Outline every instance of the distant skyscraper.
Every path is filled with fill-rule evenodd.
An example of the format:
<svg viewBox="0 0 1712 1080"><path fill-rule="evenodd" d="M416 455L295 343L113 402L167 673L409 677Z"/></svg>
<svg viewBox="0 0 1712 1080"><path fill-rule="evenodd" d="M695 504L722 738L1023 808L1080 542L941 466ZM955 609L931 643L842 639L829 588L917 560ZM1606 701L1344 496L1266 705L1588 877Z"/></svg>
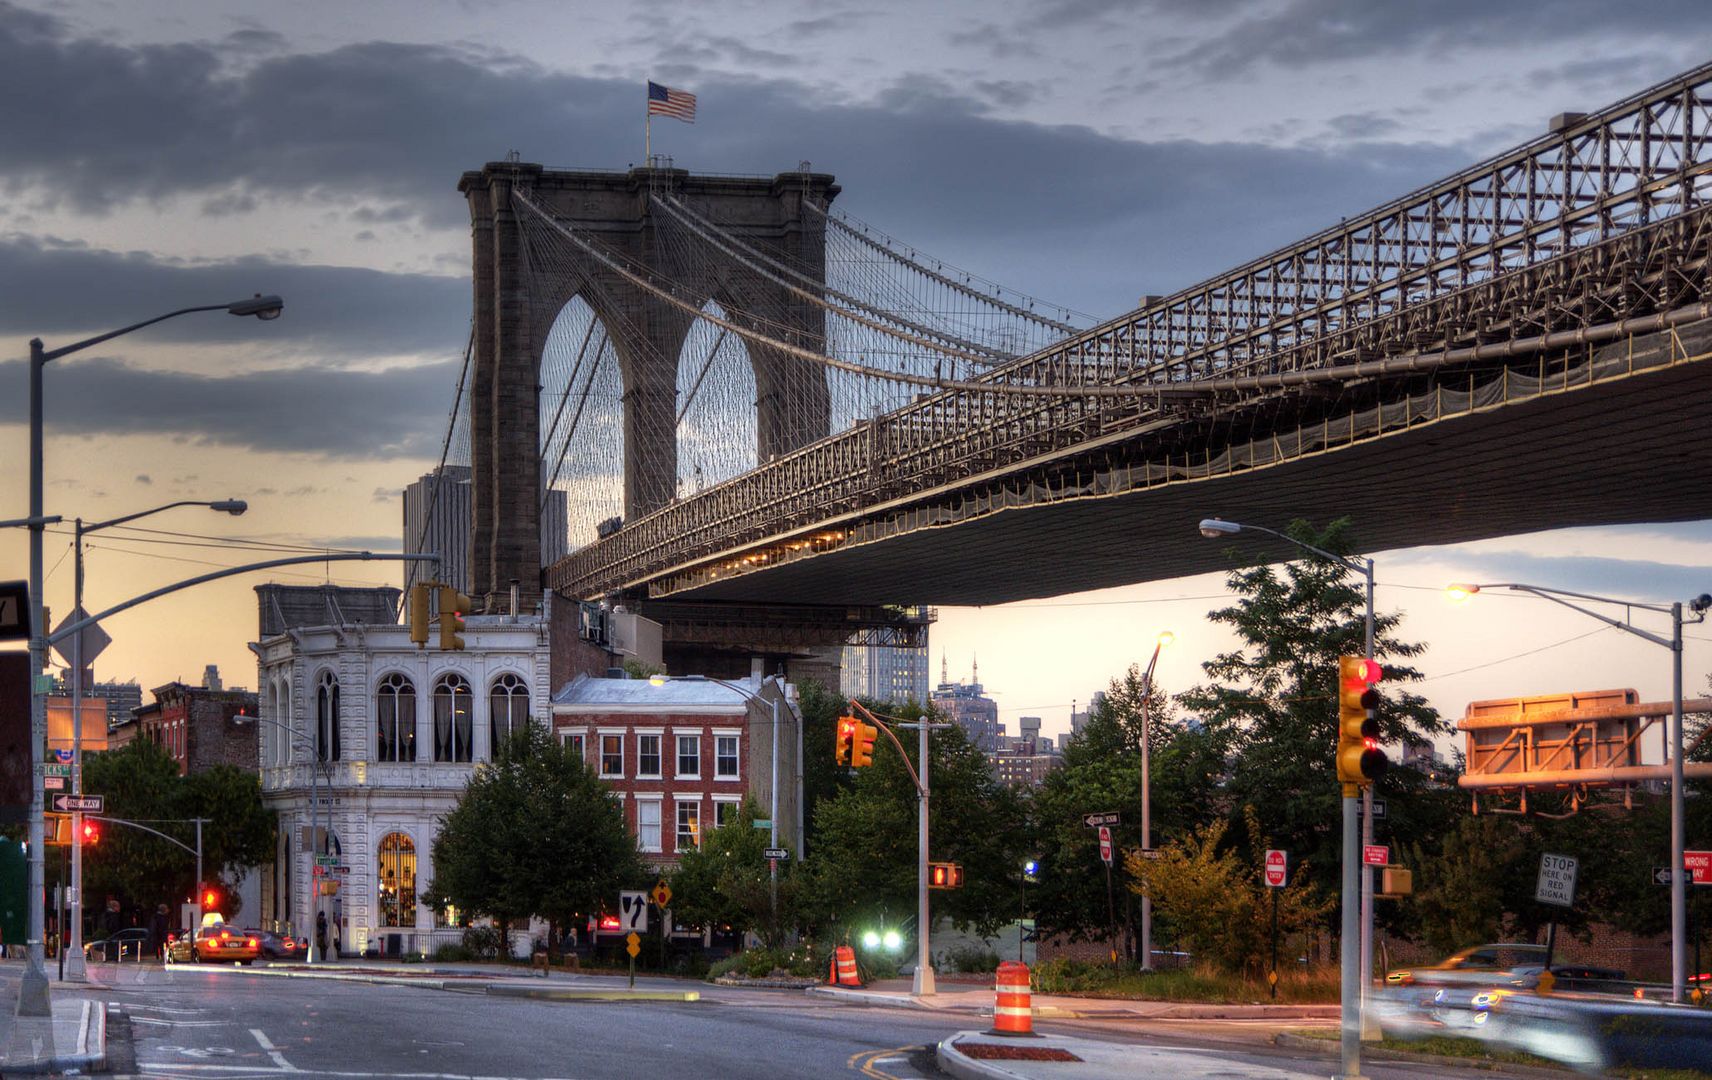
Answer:
<svg viewBox="0 0 1712 1080"><path fill-rule="evenodd" d="M926 630L924 626L921 646L913 648L882 646L845 646L842 655L841 688L846 695L901 703L905 701L927 703L929 690L929 660ZM931 618L926 608L917 608L917 615L926 620Z"/></svg>
<svg viewBox="0 0 1712 1080"><path fill-rule="evenodd" d="M472 519L472 472L468 466L449 465L421 478L403 490L403 549L407 554L437 553L442 557L436 579L468 593L472 587L468 563ZM568 510L566 492L556 489L550 491L541 516L541 553L543 566L548 566L568 553ZM404 573L407 585L436 572L418 568L415 578L409 569Z"/></svg>
<svg viewBox="0 0 1712 1080"><path fill-rule="evenodd" d="M1001 728L998 722L996 702L984 694L984 689L978 680L978 665L973 668L971 683L951 683L942 660L942 680L931 695L932 706L943 716L959 725L971 743L981 751L990 753L998 750Z"/></svg>

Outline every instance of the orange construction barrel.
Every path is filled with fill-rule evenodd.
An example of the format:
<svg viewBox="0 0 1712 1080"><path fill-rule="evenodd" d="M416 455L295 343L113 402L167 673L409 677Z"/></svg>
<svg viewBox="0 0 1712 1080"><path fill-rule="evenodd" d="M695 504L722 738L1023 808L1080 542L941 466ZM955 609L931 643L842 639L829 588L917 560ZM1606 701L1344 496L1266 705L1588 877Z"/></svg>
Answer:
<svg viewBox="0 0 1712 1080"><path fill-rule="evenodd" d="M995 1034L1016 1035L1032 1035L1030 975L1027 965L1017 961L1004 961L997 968L993 1030Z"/></svg>
<svg viewBox="0 0 1712 1080"><path fill-rule="evenodd" d="M848 946L839 946L836 951L837 980L839 985L850 986L862 986L857 970L856 960L853 947Z"/></svg>

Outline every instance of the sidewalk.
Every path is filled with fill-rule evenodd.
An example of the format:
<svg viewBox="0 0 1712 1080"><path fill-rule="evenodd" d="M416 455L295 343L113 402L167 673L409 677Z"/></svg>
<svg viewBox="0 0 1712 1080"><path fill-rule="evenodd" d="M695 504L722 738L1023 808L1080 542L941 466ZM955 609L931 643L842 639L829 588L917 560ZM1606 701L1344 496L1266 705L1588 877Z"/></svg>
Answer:
<svg viewBox="0 0 1712 1080"><path fill-rule="evenodd" d="M1044 1076L1062 1080L1108 1080L1141 1076L1168 1076L1175 1080L1210 1080L1238 1075L1255 1080L1273 1080L1323 1074L1323 1068L1307 1070L1242 1064L1239 1068L1221 1053L1055 1036L1017 1038L992 1035L981 1031L962 1031L938 1043L937 1061L940 1068L960 1080L1035 1080Z"/></svg>
<svg viewBox="0 0 1712 1080"><path fill-rule="evenodd" d="M563 1001L655 1001L694 1002L702 999L699 983L688 989L682 981L649 976L639 977L633 989L624 975L570 973L559 968L545 978L531 969L502 965L427 965L368 961L310 965L302 962L266 963L235 969L237 973L267 977L329 980L384 985L395 985L489 995ZM195 965L175 964L165 970L199 970ZM144 965L151 970L162 970L154 965Z"/></svg>
<svg viewBox="0 0 1712 1080"><path fill-rule="evenodd" d="M1033 994L1031 1000L1033 1015L1040 1018L1071 1019L1204 1020L1216 1019L1275 1020L1306 1019L1337 1019L1338 1005L1225 1004L1094 998L1060 995ZM850 1000L987 1016L992 1014L995 993L991 985L941 984L939 992L917 998L909 993L909 980L884 980L864 989L823 985L812 988L810 992Z"/></svg>
<svg viewBox="0 0 1712 1080"><path fill-rule="evenodd" d="M106 1050L105 1004L101 1001L73 996L64 990L60 984L50 991L51 1017L15 1016L15 993L9 996L7 1015L0 1023L5 1029L0 1048L0 1075L75 1072L89 1073L105 1068Z"/></svg>

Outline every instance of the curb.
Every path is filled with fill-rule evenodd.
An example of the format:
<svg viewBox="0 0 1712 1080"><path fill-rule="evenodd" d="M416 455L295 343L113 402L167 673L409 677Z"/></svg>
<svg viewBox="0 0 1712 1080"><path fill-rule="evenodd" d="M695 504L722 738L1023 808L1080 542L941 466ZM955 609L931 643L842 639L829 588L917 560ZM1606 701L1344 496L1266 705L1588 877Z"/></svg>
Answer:
<svg viewBox="0 0 1712 1080"><path fill-rule="evenodd" d="M1385 1048L1362 1044L1361 1058L1456 1068L1503 1072L1508 1075L1537 1078L1541 1080L1560 1080L1575 1071L1567 1066L1559 1069L1468 1057L1459 1057ZM1312 1051L1328 1058L1339 1057L1340 1047L1336 1040L1314 1039L1283 1032L1273 1036L1273 1044L1282 1048Z"/></svg>
<svg viewBox="0 0 1712 1080"><path fill-rule="evenodd" d="M81 1002L81 1012L73 1052L21 1063L6 1063L5 1072L13 1074L53 1074L75 1071L91 1073L106 1069L106 1034L105 1003L86 999Z"/></svg>
<svg viewBox="0 0 1712 1080"><path fill-rule="evenodd" d="M819 985L806 988L806 992L873 1004L882 1004L935 1011L950 1011L942 1007L927 1004L908 994L883 991L871 991L824 985Z"/></svg>
<svg viewBox="0 0 1712 1080"><path fill-rule="evenodd" d="M586 989L514 986L497 984L485 984L482 988L486 994L493 996L558 1001L592 1001L611 1002L644 1001L695 1002L702 1000L700 991L684 991L611 989Z"/></svg>
<svg viewBox="0 0 1712 1080"><path fill-rule="evenodd" d="M974 1059L958 1050L955 1045L956 1040L970 1032L957 1032L937 1043L935 1055L938 1066L943 1070L959 1080L1030 1080L1024 1074L1012 1071L994 1063Z"/></svg>

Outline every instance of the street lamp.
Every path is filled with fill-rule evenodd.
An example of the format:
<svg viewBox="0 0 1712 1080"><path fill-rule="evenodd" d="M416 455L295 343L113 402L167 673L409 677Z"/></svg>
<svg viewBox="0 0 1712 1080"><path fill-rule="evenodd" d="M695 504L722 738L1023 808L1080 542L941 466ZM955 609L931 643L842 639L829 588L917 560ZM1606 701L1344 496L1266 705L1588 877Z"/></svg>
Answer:
<svg viewBox="0 0 1712 1080"><path fill-rule="evenodd" d="M1672 652L1672 680L1673 730L1670 760L1672 983L1672 1002L1683 1002L1686 991L1687 950L1686 931L1686 885L1684 869L1684 724L1682 678L1683 632L1683 602L1677 601L1668 606L1592 595L1520 583L1494 583L1490 584L1452 583L1446 590L1454 600L1466 600L1486 589L1507 589L1546 599L1665 648ZM1574 603L1572 599L1670 614L1673 629L1669 638L1637 627L1626 619L1614 618ZM1712 608L1712 595L1702 594L1688 603L1696 623L1705 621L1707 609Z"/></svg>
<svg viewBox="0 0 1712 1080"><path fill-rule="evenodd" d="M1170 631L1164 631L1159 634L1143 680L1141 751L1142 816L1142 847L1145 852L1151 849L1150 742L1151 701L1154 671L1162 649L1175 642L1175 634ZM1144 892L1142 898L1142 971L1152 971L1152 909L1150 893Z"/></svg>
<svg viewBox="0 0 1712 1080"><path fill-rule="evenodd" d="M84 578L83 537L90 533L182 506L203 506L238 517L248 509L244 500L230 499L217 501L180 500L150 509L87 525L80 517L74 521L74 620L84 618L83 597ZM81 982L86 980L86 967L82 947L83 930L82 921L83 845L75 843L71 855L71 889L68 903L70 936L63 976L68 981ZM73 743L72 795L81 796L82 732L82 706L84 679L83 632L78 632L71 640ZM74 809L72 813L72 836L81 837L82 811Z"/></svg>
<svg viewBox="0 0 1712 1080"><path fill-rule="evenodd" d="M324 763L331 772L331 765L321 761L318 749L306 735L289 725L276 720L240 714L232 719L234 723L264 723L287 732L292 738L287 744L294 752L299 749L306 750L309 761L311 774L311 854L312 862L311 881L314 886L310 924L305 935L309 943L306 962L312 964L326 959L317 945L315 922L321 913L321 896L320 851L316 850L316 833L330 839L332 834L329 808L329 820L324 832L319 824L321 808L318 796L318 778ZM199 926L202 915L203 897L200 879L197 884L197 920Z"/></svg>
<svg viewBox="0 0 1712 1080"><path fill-rule="evenodd" d="M1343 1076L1359 1075L1361 1024L1368 979L1366 973L1371 970L1372 876L1358 863L1358 834L1364 843L1371 844L1373 823L1371 786L1364 786L1360 795L1361 821L1357 822L1357 799L1346 795L1342 800L1342 875L1340 944L1341 988L1341 1029L1340 1054ZM1199 533L1210 540L1235 535L1247 529L1278 537L1338 565L1365 575L1365 655L1372 659L1375 647L1373 559L1341 556L1268 528L1211 518L1199 522Z"/></svg>
<svg viewBox="0 0 1712 1080"><path fill-rule="evenodd" d="M785 696L782 677L774 676L776 694L771 699L772 719L769 830L769 847L778 848L779 730L779 703ZM746 702L762 700L760 693L731 682L710 676L687 676L673 677L656 673L649 678L650 685L657 687L663 686L669 681L701 681L712 682L725 687L743 696ZM770 908L775 931L778 925L777 900L777 860L769 858ZM799 808L804 794L801 789L802 772L800 766L801 743L799 738L798 798ZM802 836L797 837L797 857L801 857Z"/></svg>
<svg viewBox="0 0 1712 1080"><path fill-rule="evenodd" d="M1037 860L1029 859L1022 864L1019 874L1019 926L1018 959L1019 963L1024 961L1024 945L1026 914L1026 883L1036 875L1038 870Z"/></svg>
<svg viewBox="0 0 1712 1080"><path fill-rule="evenodd" d="M51 1016L47 977L43 964L44 894L44 804L41 778L46 736L46 711L39 675L46 665L47 641L43 606L43 370L48 362L183 314L223 310L236 316L253 316L265 321L277 318L284 308L280 297L259 295L225 304L186 307L51 350L45 349L40 338L30 340L30 402L29 481L31 632L30 638L32 789L29 829L30 861L29 876L30 902L26 968L20 983L18 1015Z"/></svg>

